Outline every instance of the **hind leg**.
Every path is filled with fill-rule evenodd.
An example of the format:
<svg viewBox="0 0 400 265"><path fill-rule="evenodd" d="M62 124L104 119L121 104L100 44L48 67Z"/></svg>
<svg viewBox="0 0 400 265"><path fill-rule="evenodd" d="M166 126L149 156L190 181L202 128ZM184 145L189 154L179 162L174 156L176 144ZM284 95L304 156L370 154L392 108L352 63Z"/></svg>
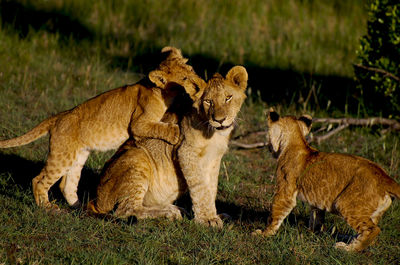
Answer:
<svg viewBox="0 0 400 265"><path fill-rule="evenodd" d="M337 248L343 249L347 251L361 251L370 245L378 235L380 233L380 229L377 225L384 212L388 209L391 203L391 199L387 194L383 197L373 196L370 197L370 203L363 201L357 201L357 199L347 200L347 207L342 207L346 204L342 202L340 212L350 226L357 231L358 235L349 245L342 242L338 242L335 246ZM354 205L353 202L357 202Z"/></svg>
<svg viewBox="0 0 400 265"><path fill-rule="evenodd" d="M132 177L123 181L124 183L117 189L120 191L118 201L118 206L114 214L118 217L123 218L134 216L139 219L152 218L166 217L170 219L181 219L182 217L179 208L171 204L169 205L160 205L156 204L148 205L144 205L144 200L149 191L149 184L148 177L150 176L145 173L151 174L151 172L143 171L137 168L137 170L133 169L128 173Z"/></svg>
<svg viewBox="0 0 400 265"><path fill-rule="evenodd" d="M63 178L60 184L60 188L63 194L69 205L75 208L79 207L80 203L78 198L77 191L82 169L90 153L90 152L86 150L81 150L83 151L78 152L75 158L75 160L72 164L67 173Z"/></svg>
<svg viewBox="0 0 400 265"><path fill-rule="evenodd" d="M139 219L152 218L159 218L163 217L167 218L171 220L181 220L182 218L181 211L180 213L179 207L176 206L171 204L171 205L162 206L144 207L141 209L137 209L134 215Z"/></svg>
<svg viewBox="0 0 400 265"><path fill-rule="evenodd" d="M50 188L54 183L58 181L59 178L67 173L68 169L67 167L63 167L59 162L57 156L52 153L50 153L45 166L42 170L39 175L35 177L32 181L33 191L35 199L37 205L42 206L46 208L53 208L57 206L50 204L48 196L48 192Z"/></svg>
<svg viewBox="0 0 400 265"><path fill-rule="evenodd" d="M120 203L114 215L121 218L126 218L130 216L134 216L138 219L154 218L158 218L165 217L172 220L181 220L182 216L178 206L172 205L167 205L153 206L149 207L132 203L128 201L125 203Z"/></svg>
<svg viewBox="0 0 400 265"><path fill-rule="evenodd" d="M348 251L361 251L370 245L380 232L380 228L375 224L374 224L370 218L362 218L353 217L349 218L346 218L348 223L352 226L352 228L356 230L359 235L349 244L343 242L339 242L335 244L335 248L342 249Z"/></svg>
<svg viewBox="0 0 400 265"><path fill-rule="evenodd" d="M379 205L376 210L372 213L371 218L372 222L376 224L376 226L384 213L390 206L392 202L392 200L390 196L389 195L385 195L383 199L380 201Z"/></svg>

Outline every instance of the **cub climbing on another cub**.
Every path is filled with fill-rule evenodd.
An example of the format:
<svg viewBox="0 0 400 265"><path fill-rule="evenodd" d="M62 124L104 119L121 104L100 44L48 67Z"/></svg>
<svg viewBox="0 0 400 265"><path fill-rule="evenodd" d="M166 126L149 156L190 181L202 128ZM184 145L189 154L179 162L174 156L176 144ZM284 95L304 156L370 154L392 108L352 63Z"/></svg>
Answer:
<svg viewBox="0 0 400 265"><path fill-rule="evenodd" d="M48 193L51 186L62 177L60 188L70 206L78 206L79 202L77 194L77 189L82 168L92 150L106 151L112 149L117 148L131 136L135 138L145 137L158 138L174 144L178 141L180 132L178 125L165 123L160 121L168 107L172 104L173 100L183 87L190 96L195 96L206 83L196 75L192 67L186 64L187 59L182 57L180 50L172 47L166 47L161 50L167 57L156 70L150 72L148 77L156 86L145 80L133 85L128 85L108 91L89 100L70 110L59 113L45 120L24 135L12 139L0 141L0 148L5 148L25 145L45 135L50 132L50 142L48 158L45 166L37 177L32 180L34 196L37 204L49 208L58 208L49 202Z"/></svg>
<svg viewBox="0 0 400 265"><path fill-rule="evenodd" d="M278 162L276 172L277 190L273 200L270 223L264 231L258 230L254 233L269 236L274 235L277 231L285 217L289 214L296 204L296 197L319 209L340 214L359 235L349 244L342 242L336 243L335 247L349 251L361 251L371 244L380 231L378 223L384 213L389 207L392 201L391 197L400 198L400 185L390 178L380 166L366 159L356 156L344 154L319 152L307 144L305 137L311 129L312 118L307 115L297 118L290 116L281 117L271 109L268 115L268 135L273 154L277 157Z"/></svg>
<svg viewBox="0 0 400 265"><path fill-rule="evenodd" d="M188 108L179 108L167 113L162 120L169 122L179 122L182 131L181 142L175 146L156 139L145 139L135 142L129 141L125 143L106 165L97 190L97 198L88 205L89 210L98 214L105 214L116 208L114 215L118 217L135 216L139 219L146 218L167 217L173 219L181 219L179 208L172 203L188 189L192 200L195 222L210 226L222 227L223 223L216 210L215 201L217 193L219 169L221 160L228 147L229 138L234 126L235 119L246 96L245 92L247 85L247 73L244 67L234 66L227 74L225 78L216 73L208 82L205 89L198 93L199 97L189 104ZM177 99L177 103L185 105L186 101Z"/></svg>

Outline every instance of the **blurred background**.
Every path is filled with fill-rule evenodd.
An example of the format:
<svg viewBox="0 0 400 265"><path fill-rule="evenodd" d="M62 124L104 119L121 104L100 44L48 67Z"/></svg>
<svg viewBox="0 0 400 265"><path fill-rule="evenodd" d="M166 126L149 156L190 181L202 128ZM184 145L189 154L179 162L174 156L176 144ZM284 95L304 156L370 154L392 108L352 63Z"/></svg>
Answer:
<svg viewBox="0 0 400 265"><path fill-rule="evenodd" d="M108 73L116 72L145 74L157 65L159 53L162 47L169 45L179 47L200 76L207 78L215 72L225 73L234 64L244 65L249 73L249 84L252 94L271 104L295 104L323 110L359 113L359 91L355 89L353 65L357 60L356 54L360 37L367 33L367 0L343 1L339 0L325 1L301 0L238 1L222 0L213 1L175 0L160 1L156 0L137 1L117 0L113 1L79 0L0 0L0 31L0 78L1 90L12 90L14 86L21 86L20 79L28 80L32 90L48 91L56 87L59 95L61 90L68 94L82 85L73 78L85 78L88 86L105 81L105 87L97 88L102 90L137 81L130 77L110 75L111 80L101 80L98 76L104 71Z"/></svg>

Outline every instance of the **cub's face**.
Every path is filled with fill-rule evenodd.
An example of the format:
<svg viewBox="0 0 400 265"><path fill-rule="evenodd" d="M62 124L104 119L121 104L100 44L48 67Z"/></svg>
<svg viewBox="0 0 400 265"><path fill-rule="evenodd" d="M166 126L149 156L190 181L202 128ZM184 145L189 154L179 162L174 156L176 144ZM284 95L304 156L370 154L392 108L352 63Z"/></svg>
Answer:
<svg viewBox="0 0 400 265"><path fill-rule="evenodd" d="M183 87L188 95L195 101L199 98L206 87L206 82L196 74L191 66L184 64L177 64L167 71L164 71L163 73L167 83L165 87L167 89L176 85L177 84Z"/></svg>
<svg viewBox="0 0 400 265"><path fill-rule="evenodd" d="M240 66L234 66L227 74L225 79L220 74L216 74L208 81L207 86L200 101L200 112L206 117L204 117L208 122L209 126L217 130L223 130L231 127L234 123L236 117L246 96L245 92L247 85L248 76L244 67Z"/></svg>
<svg viewBox="0 0 400 265"><path fill-rule="evenodd" d="M287 146L289 142L292 143L298 141L305 141L305 136L310 132L312 123L312 117L308 115L304 115L298 118L291 116L280 117L273 109L270 109L268 116L268 131L267 136L269 144L271 151L274 155L279 155L280 152Z"/></svg>
<svg viewBox="0 0 400 265"><path fill-rule="evenodd" d="M157 70L154 70L149 73L149 79L158 87L162 89L167 90L174 87L178 85L184 88L185 90L193 100L197 100L200 97L206 86L206 82L198 76L190 65L186 64L188 60L182 56L180 50L173 47L165 47L162 49L162 53L167 53L168 57L162 62L160 64Z"/></svg>

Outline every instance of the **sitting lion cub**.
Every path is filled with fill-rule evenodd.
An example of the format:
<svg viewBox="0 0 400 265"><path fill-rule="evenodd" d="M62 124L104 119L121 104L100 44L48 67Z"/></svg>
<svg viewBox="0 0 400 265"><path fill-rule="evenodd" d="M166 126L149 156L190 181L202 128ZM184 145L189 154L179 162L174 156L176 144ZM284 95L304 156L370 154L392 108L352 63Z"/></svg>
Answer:
<svg viewBox="0 0 400 265"><path fill-rule="evenodd" d="M50 145L48 158L45 166L37 177L32 180L34 196L37 204L48 208L55 207L49 202L48 191L55 182L62 177L60 188L69 204L75 206L79 205L77 193L77 188L82 168L91 150L105 151L119 147L131 135L136 138L147 137L162 139L173 144L177 143L180 134L178 125L159 122L167 109L171 104L178 90L174 89L176 84L182 85L190 96L194 96L198 91L200 87L205 86L205 82L197 76L192 67L186 64L187 59L182 57L180 50L172 47L166 47L161 51L168 55L156 70L149 72L149 78L156 86L148 84L147 80L133 85L128 85L111 90L89 100L70 110L62 112L47 119L24 135L12 139L0 141L0 148L14 147L27 144L45 135L50 132Z"/></svg>
<svg viewBox="0 0 400 265"><path fill-rule="evenodd" d="M98 188L96 200L89 202L88 209L92 212L99 214L105 214L115 209L114 215L118 217L135 216L139 219L146 218L167 217L173 219L182 219L179 209L172 203L188 189L192 201L195 222L209 226L220 227L224 225L217 213L215 203L217 192L219 170L221 160L228 147L229 138L234 126L236 117L246 97L245 93L248 76L244 67L234 66L227 74L225 78L218 74L214 75L207 83L206 87L194 102L188 102L184 99L175 101L184 106L168 111L162 121L179 123L182 133L182 141L177 145L172 145L157 139L145 139L135 142L127 141L110 160L104 168Z"/></svg>
<svg viewBox="0 0 400 265"><path fill-rule="evenodd" d="M291 116L281 117L271 109L268 116L268 134L271 147L278 160L276 175L277 183L277 192L273 200L270 224L264 231L258 230L254 233L267 236L274 235L284 219L296 205L296 197L320 209L340 214L359 235L349 244L341 242L336 243L335 247L349 251L360 251L366 248L381 231L377 225L381 217L391 204L391 196L400 198L400 185L390 178L380 166L366 159L356 156L344 154L320 152L308 145L305 139L311 128L312 118L307 115L297 118Z"/></svg>

